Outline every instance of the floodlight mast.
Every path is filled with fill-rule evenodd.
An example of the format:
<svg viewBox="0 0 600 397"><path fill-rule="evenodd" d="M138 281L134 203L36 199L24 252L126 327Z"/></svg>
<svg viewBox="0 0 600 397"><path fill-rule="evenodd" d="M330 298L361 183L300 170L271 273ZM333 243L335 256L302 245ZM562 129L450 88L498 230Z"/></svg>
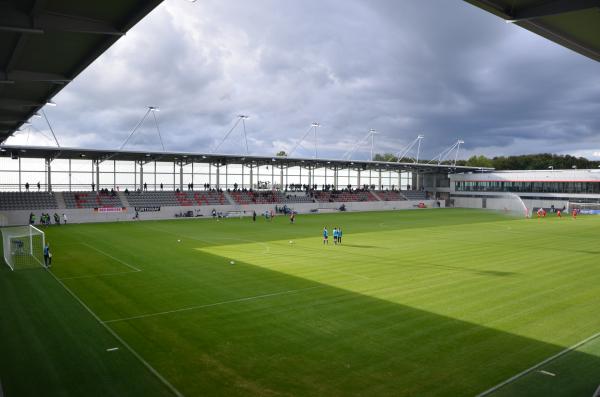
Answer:
<svg viewBox="0 0 600 397"><path fill-rule="evenodd" d="M318 152L317 130L317 128L321 126L319 122L313 122L305 133L292 148L288 153L288 157L290 157L295 150L300 146L311 132L315 133L314 134L315 154L315 158L317 158Z"/></svg>
<svg viewBox="0 0 600 397"><path fill-rule="evenodd" d="M246 131L245 120L249 118L249 117L250 116L241 114L237 116L242 120L243 128L243 134L245 143L246 155L250 154L249 153L247 137Z"/></svg>
<svg viewBox="0 0 600 397"><path fill-rule="evenodd" d="M374 137L376 133L377 135L377 131L371 128L369 131L369 133L371 136L371 145L370 160L373 161L374 159L373 155L374 149Z"/></svg>
<svg viewBox="0 0 600 397"><path fill-rule="evenodd" d="M161 144L163 148L163 151L165 151L164 145L162 139L158 125L158 122L155 113L161 110L155 106L147 106L147 110L143 117L135 126L127 138L118 150L123 150L123 149L137 130L143 123L150 113L152 112L154 117L155 123Z"/></svg>
<svg viewBox="0 0 600 397"><path fill-rule="evenodd" d="M419 163L420 152L421 142L424 137L424 135L419 134L414 140L401 151L397 153L397 160L398 164L400 162L408 155L415 145L417 145L417 151L416 156L415 163Z"/></svg>
<svg viewBox="0 0 600 397"><path fill-rule="evenodd" d="M315 159L319 158L318 157L318 145L317 128L321 126L320 125L318 122L314 122L310 125L314 128L315 149Z"/></svg>
<svg viewBox="0 0 600 397"><path fill-rule="evenodd" d="M365 143L368 143L370 137L371 139L370 159L372 162L373 158L374 142L374 135L378 133L375 129L370 129L368 133L360 140L348 151L343 155L343 158L347 160L351 160L353 155L358 149L359 147Z"/></svg>
<svg viewBox="0 0 600 397"><path fill-rule="evenodd" d="M437 164L440 165L452 152L452 151L456 150L453 167L454 166L455 168L458 157L458 154L460 147L461 144L464 144L464 141L462 139L458 139L454 144L449 147L445 149L435 157L426 164L429 164L437 160Z"/></svg>
<svg viewBox="0 0 600 397"><path fill-rule="evenodd" d="M225 135L221 140L211 152L213 154L217 153L216 152L227 139L232 132L236 129L240 122L242 122L243 126L243 136L245 141L246 155L249 155L248 146L246 132L245 124L245 120L249 118L249 115L240 114L237 116L237 120L232 127Z"/></svg>
<svg viewBox="0 0 600 397"><path fill-rule="evenodd" d="M51 132L57 146L58 147L60 148L60 145L58 141L51 125L44 110L43 109L41 110L44 118ZM54 105L55 107L55 104Z"/></svg>

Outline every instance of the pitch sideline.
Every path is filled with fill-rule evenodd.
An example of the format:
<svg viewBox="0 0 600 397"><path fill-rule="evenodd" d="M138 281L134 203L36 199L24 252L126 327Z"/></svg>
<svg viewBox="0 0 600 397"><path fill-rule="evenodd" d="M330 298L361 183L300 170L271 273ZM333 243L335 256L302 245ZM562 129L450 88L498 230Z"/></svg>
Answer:
<svg viewBox="0 0 600 397"><path fill-rule="evenodd" d="M87 311L92 315L95 320L99 323L120 343L136 358L177 397L186 397L180 392L165 378L153 367L123 339L112 329L101 320L92 309L88 306L51 271L47 272Z"/></svg>
<svg viewBox="0 0 600 397"><path fill-rule="evenodd" d="M476 397L482 397L487 396L495 392L505 386L540 368L541 367L561 357L570 352L575 350L593 340L600 337L600 332L599 332L563 350L525 370L481 393L476 395Z"/></svg>

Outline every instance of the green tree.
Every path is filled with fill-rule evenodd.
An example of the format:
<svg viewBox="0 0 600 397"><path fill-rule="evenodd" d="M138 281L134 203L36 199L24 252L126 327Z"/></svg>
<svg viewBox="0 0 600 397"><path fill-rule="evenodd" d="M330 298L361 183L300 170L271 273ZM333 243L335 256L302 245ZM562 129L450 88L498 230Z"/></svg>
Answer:
<svg viewBox="0 0 600 397"><path fill-rule="evenodd" d="M465 165L475 167L486 167L490 168L494 167L493 161L485 156L482 155L478 156L475 155L471 157L466 161Z"/></svg>
<svg viewBox="0 0 600 397"><path fill-rule="evenodd" d="M276 155L278 157L287 157L287 153L284 151L283 150L279 151Z"/></svg>
<svg viewBox="0 0 600 397"><path fill-rule="evenodd" d="M394 154L390 153L384 153L382 154L375 154L373 160L376 161L395 162L397 161L397 157Z"/></svg>

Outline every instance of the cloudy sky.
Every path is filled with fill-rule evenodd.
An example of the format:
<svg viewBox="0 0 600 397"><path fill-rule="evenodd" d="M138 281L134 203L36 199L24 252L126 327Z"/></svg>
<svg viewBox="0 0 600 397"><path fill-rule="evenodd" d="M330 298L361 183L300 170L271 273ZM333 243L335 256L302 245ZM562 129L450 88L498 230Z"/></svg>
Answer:
<svg viewBox="0 0 600 397"><path fill-rule="evenodd" d="M432 157L461 137L466 142L461 157L480 153L488 156L543 152L567 153L600 159L600 64L570 51L459 0L200 0L194 3L184 0L166 0L111 48L54 99L58 106L45 109L63 146L118 148L144 114L146 105L160 106L158 118L166 149L209 153L232 127L238 114L249 114L246 123L250 154L272 155L280 150L289 151L310 127L311 122L319 121L319 156L341 157L366 135L371 127L378 131L375 152L398 152L419 134L424 134L423 157ZM152 118L146 120L127 148L161 149ZM219 149L226 153L242 153L241 123ZM20 132L6 143L52 143L38 133ZM293 155L313 155L313 141L306 141ZM366 143L357 150L354 159L367 159L369 147ZM45 130L40 119L33 121L34 129Z"/></svg>

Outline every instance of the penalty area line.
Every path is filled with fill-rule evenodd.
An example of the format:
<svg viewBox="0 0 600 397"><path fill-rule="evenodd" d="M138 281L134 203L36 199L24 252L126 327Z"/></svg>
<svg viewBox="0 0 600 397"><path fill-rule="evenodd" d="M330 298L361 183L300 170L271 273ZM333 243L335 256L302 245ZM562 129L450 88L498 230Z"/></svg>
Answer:
<svg viewBox="0 0 600 397"><path fill-rule="evenodd" d="M84 245L108 257L132 269L138 272L142 270L128 263L109 254L91 245L84 242L80 242L80 244Z"/></svg>
<svg viewBox="0 0 600 397"><path fill-rule="evenodd" d="M177 309L166 311L145 314L123 318L108 320L104 321L105 324L132 320L158 316L182 312L195 310L212 307L234 303L245 302L260 299L277 296L292 294L300 292L312 290L326 287L324 286L316 286L312 287L283 291L272 293L253 296L224 301L208 304L193 306Z"/></svg>
<svg viewBox="0 0 600 397"><path fill-rule="evenodd" d="M495 392L501 388L519 379L528 374L553 361L563 356L568 353L573 351L595 339L600 337L600 332L599 332L579 342L572 346L567 348L523 371L479 394L475 397L482 397L487 396ZM542 373L546 373L548 371L539 371Z"/></svg>

